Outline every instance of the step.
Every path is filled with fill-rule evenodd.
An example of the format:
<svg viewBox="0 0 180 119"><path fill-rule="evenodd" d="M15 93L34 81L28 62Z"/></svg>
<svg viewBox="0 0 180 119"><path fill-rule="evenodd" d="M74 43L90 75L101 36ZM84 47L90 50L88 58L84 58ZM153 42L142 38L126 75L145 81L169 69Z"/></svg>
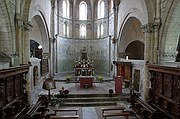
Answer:
<svg viewBox="0 0 180 119"><path fill-rule="evenodd" d="M83 97L81 98L89 97L87 98L92 97L109 97L109 94L68 94L67 97L70 98L80 98ZM114 93L112 97L126 98L130 97L130 94L127 94L123 93L123 94L116 96ZM59 99L59 95L55 95L58 97Z"/></svg>
<svg viewBox="0 0 180 119"><path fill-rule="evenodd" d="M128 99L126 98L112 97L88 97L84 98L80 97L81 98L59 98L56 100L61 100L62 99L66 102L96 102L111 101L125 101Z"/></svg>
<svg viewBox="0 0 180 119"><path fill-rule="evenodd" d="M117 105L117 102L85 102L87 103L83 102L74 102L72 103L66 102L62 103L60 103L59 106L63 106L70 107L74 106L81 107L96 106L108 106Z"/></svg>

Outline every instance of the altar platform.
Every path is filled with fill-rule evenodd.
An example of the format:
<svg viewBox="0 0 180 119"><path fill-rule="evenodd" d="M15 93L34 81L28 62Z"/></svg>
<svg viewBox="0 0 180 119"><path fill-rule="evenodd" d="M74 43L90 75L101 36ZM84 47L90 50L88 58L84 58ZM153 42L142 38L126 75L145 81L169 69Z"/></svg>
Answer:
<svg viewBox="0 0 180 119"><path fill-rule="evenodd" d="M82 87L80 86L80 82L76 81L73 81L67 82L66 79L67 76L55 76L54 79L56 83L56 89L52 89L51 92L52 93L56 94L59 93L59 89L60 91L63 86L65 90L66 89L70 90L69 91L69 94L109 94L109 89L113 89L115 93L115 80L114 80L110 77L103 77L103 81L97 81L95 78L92 84L92 87L87 87L89 88ZM128 88L123 87L122 92L124 94L129 94L130 92ZM39 93L43 94L48 92L49 91L43 90Z"/></svg>

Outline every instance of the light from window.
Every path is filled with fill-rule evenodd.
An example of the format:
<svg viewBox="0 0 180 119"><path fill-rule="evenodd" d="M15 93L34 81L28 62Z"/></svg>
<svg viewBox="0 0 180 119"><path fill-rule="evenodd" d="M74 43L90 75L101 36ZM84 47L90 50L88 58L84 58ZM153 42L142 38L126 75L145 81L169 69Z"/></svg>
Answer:
<svg viewBox="0 0 180 119"><path fill-rule="evenodd" d="M69 34L69 27L67 22L66 21L63 25L63 32L64 36L67 36L68 38Z"/></svg>
<svg viewBox="0 0 180 119"><path fill-rule="evenodd" d="M86 25L85 24L81 24L80 27L80 37L86 37Z"/></svg>
<svg viewBox="0 0 180 119"><path fill-rule="evenodd" d="M97 33L97 37L99 38L103 36L104 34L104 27L102 22L99 26L98 24Z"/></svg>
<svg viewBox="0 0 180 119"><path fill-rule="evenodd" d="M79 6L79 19L82 20L87 20L87 4L83 1L82 1Z"/></svg>
<svg viewBox="0 0 180 119"><path fill-rule="evenodd" d="M104 7L104 1L100 0L102 1L99 1L98 6L98 18L104 18L104 9L105 5Z"/></svg>
<svg viewBox="0 0 180 119"><path fill-rule="evenodd" d="M62 2L63 8L63 17L68 18L69 18L69 1L67 0L63 0L63 4Z"/></svg>
<svg viewBox="0 0 180 119"><path fill-rule="evenodd" d="M100 34L102 37L104 33L103 23L101 23L100 30L101 31Z"/></svg>

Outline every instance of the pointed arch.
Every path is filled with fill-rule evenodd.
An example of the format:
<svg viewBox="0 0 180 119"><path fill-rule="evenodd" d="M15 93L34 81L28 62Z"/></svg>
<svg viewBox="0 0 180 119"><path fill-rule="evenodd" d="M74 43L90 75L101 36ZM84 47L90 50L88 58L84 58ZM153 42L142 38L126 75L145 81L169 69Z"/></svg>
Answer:
<svg viewBox="0 0 180 119"><path fill-rule="evenodd" d="M104 9L105 11L105 4L103 0L99 0L98 4L98 8L97 12L98 10L98 14L97 18L99 19L100 18L104 18L105 14Z"/></svg>
<svg viewBox="0 0 180 119"><path fill-rule="evenodd" d="M62 14L63 12L63 17L68 18L69 18L69 14L70 10L69 12L70 7L69 2L68 0L63 0L62 5L62 12L63 10Z"/></svg>
<svg viewBox="0 0 180 119"><path fill-rule="evenodd" d="M79 5L79 20L87 20L87 6L86 2L82 1Z"/></svg>
<svg viewBox="0 0 180 119"><path fill-rule="evenodd" d="M86 25L85 24L81 24L80 27L80 36L81 38L85 38L86 36Z"/></svg>

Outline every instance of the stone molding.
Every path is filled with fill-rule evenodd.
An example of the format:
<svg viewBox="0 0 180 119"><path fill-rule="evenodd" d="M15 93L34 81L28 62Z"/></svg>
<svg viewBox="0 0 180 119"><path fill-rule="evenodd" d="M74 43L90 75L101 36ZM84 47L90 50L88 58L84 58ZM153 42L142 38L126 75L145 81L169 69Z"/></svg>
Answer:
<svg viewBox="0 0 180 119"><path fill-rule="evenodd" d="M30 31L31 30L33 26L31 22L23 19L21 17L20 18L18 14L16 17L16 21L18 28L22 29L24 31Z"/></svg>
<svg viewBox="0 0 180 119"><path fill-rule="evenodd" d="M155 23L150 23L143 25L142 25L141 29L142 27L143 33L150 33L157 32L161 25L161 23L159 22L153 22Z"/></svg>

